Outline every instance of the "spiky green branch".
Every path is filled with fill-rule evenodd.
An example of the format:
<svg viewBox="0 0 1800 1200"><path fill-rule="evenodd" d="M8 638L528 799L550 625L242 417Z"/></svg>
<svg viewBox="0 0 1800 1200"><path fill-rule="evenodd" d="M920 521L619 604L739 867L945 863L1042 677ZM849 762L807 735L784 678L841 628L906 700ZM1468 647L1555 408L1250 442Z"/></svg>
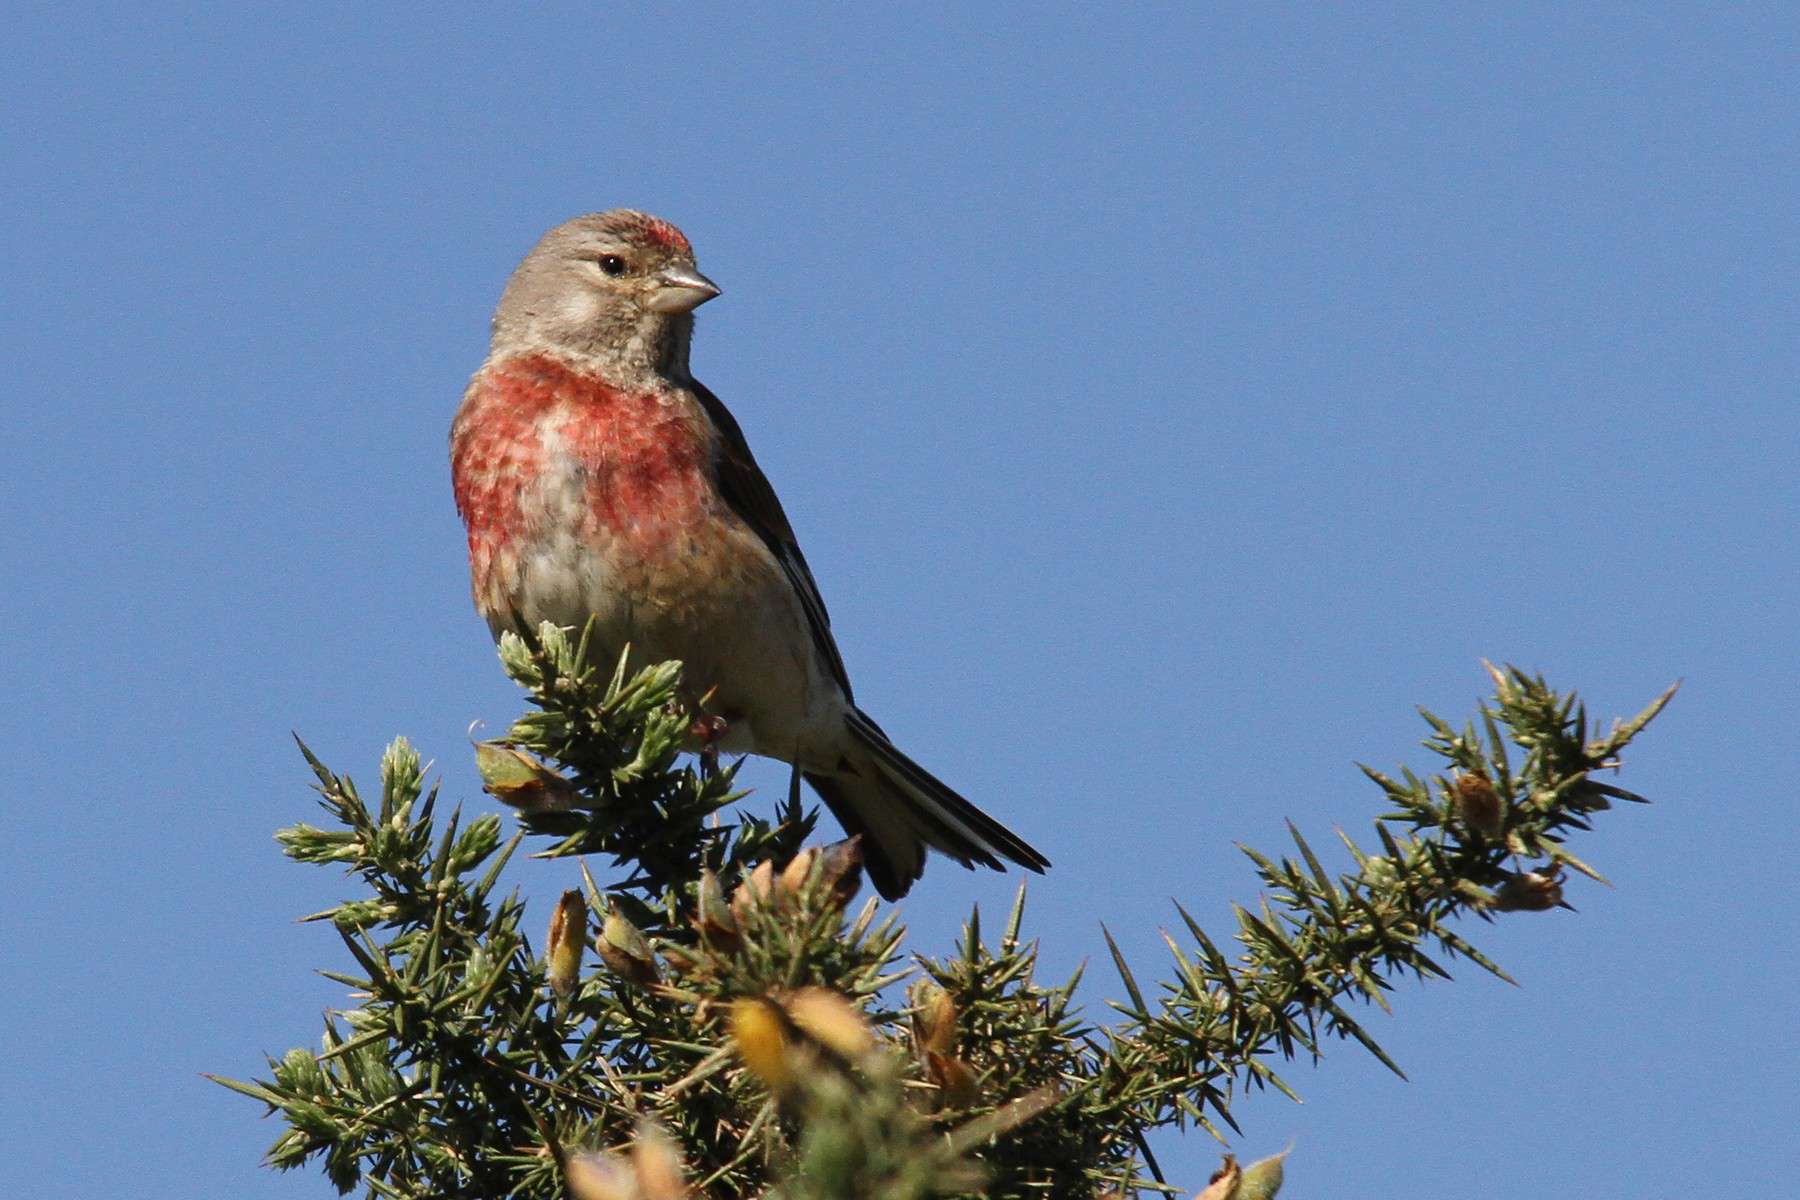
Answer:
<svg viewBox="0 0 1800 1200"><path fill-rule="evenodd" d="M872 899L851 916L855 846L801 852L816 819L791 792L768 820L735 808L734 768L680 762L697 720L677 701L678 667L597 671L560 631L546 627L534 641L507 637L501 659L536 707L478 753L489 790L514 805L524 828L503 843L499 815L440 817L412 748L397 741L382 760L380 801L372 804L307 752L330 824L286 828L277 837L296 861L342 864L362 891L312 918L336 927L354 968L324 973L352 990L353 1006L328 1016L321 1051L291 1050L259 1082L219 1081L268 1105L287 1125L268 1155L281 1169L318 1159L338 1189L394 1198L600 1195L898 1199L974 1191L1001 1198L1166 1192L1147 1153L1150 1130L1193 1123L1226 1137L1237 1100L1269 1087L1293 1094L1272 1063L1352 1038L1397 1070L1353 1015L1404 975L1439 979L1456 958L1506 976L1453 925L1561 904L1565 870L1598 877L1564 843L1614 801L1640 798L1598 778L1670 698L1667 692L1635 719L1595 735L1579 703L1522 672L1495 673L1495 697L1460 732L1427 713L1436 774L1366 772L1387 799L1370 849L1342 837L1355 869L1333 873L1295 827L1293 853L1276 858L1246 848L1266 893L1256 910L1237 909L1236 950L1228 954L1181 908L1170 979L1146 989L1112 946L1125 995L1113 1028L1088 1024L1074 1004L1079 977L1051 986L1036 982L1037 943L1022 940L1023 893L993 946L973 915L958 953L902 963L902 930ZM524 931L525 901L498 888L507 861L527 836L545 840L542 857L584 856L541 947ZM1209 1192L1249 1200L1279 1185L1278 1160L1222 1173ZM586 855L609 863L605 885L590 875Z"/></svg>

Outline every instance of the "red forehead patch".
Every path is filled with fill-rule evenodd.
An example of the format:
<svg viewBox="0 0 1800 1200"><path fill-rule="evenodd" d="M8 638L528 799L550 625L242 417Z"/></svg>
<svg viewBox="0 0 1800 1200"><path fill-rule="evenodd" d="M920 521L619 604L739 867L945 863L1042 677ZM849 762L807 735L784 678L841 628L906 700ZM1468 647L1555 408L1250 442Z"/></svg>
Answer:
<svg viewBox="0 0 1800 1200"><path fill-rule="evenodd" d="M645 237L656 244L680 253L691 253L691 245L683 233L673 225L660 219L651 217L645 219L642 231Z"/></svg>
<svg viewBox="0 0 1800 1200"><path fill-rule="evenodd" d="M627 209L618 209L597 215L599 222L597 227L600 231L622 239L632 244L653 246L682 255L692 255L692 249L689 240L675 225L642 211Z"/></svg>

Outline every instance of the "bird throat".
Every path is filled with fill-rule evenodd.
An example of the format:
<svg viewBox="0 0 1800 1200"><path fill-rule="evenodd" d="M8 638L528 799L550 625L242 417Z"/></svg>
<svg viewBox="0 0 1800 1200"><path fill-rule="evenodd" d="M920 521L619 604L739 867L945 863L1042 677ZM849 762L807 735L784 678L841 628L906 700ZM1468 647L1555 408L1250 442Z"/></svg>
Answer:
<svg viewBox="0 0 1800 1200"><path fill-rule="evenodd" d="M691 314L671 315L645 313L618 348L610 352L621 374L629 376L658 377L680 384L690 383L689 356L694 322Z"/></svg>

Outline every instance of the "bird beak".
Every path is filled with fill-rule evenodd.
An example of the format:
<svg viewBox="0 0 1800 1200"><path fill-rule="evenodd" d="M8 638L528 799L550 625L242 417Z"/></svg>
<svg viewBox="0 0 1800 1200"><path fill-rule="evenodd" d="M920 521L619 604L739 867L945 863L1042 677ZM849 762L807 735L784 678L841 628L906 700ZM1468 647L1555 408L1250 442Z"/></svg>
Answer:
<svg viewBox="0 0 1800 1200"><path fill-rule="evenodd" d="M675 265L663 270L657 277L657 288L649 294L646 304L653 311L665 314L681 314L690 312L707 301L721 294L721 289L705 276L690 266Z"/></svg>

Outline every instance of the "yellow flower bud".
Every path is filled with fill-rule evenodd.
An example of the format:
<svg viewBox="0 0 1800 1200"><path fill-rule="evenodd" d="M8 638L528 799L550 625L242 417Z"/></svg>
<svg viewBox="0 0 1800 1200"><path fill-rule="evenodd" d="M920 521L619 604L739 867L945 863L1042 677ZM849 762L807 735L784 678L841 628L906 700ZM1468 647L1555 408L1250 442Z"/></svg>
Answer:
<svg viewBox="0 0 1800 1200"><path fill-rule="evenodd" d="M797 853L783 870L778 879L778 888L789 895L798 893L806 883L813 864L817 861L820 851L816 848L806 848Z"/></svg>
<svg viewBox="0 0 1800 1200"><path fill-rule="evenodd" d="M636 1173L631 1165L616 1155L582 1151L568 1155L563 1166L572 1200L642 1200Z"/></svg>
<svg viewBox="0 0 1800 1200"><path fill-rule="evenodd" d="M850 1063L858 1061L875 1049L875 1038L862 1013L840 993L821 987L806 987L787 996L783 1006L794 1024L811 1038Z"/></svg>
<svg viewBox="0 0 1800 1200"><path fill-rule="evenodd" d="M684 1179L685 1169L679 1149L665 1130L655 1122L645 1121L640 1123L632 1150L632 1161L643 1200L685 1200L689 1195Z"/></svg>
<svg viewBox="0 0 1800 1200"><path fill-rule="evenodd" d="M783 1091L791 1085L794 1076L785 1034L785 1018L777 1007L765 998L740 998L732 1004L731 1029L734 1046L741 1060L774 1091Z"/></svg>

